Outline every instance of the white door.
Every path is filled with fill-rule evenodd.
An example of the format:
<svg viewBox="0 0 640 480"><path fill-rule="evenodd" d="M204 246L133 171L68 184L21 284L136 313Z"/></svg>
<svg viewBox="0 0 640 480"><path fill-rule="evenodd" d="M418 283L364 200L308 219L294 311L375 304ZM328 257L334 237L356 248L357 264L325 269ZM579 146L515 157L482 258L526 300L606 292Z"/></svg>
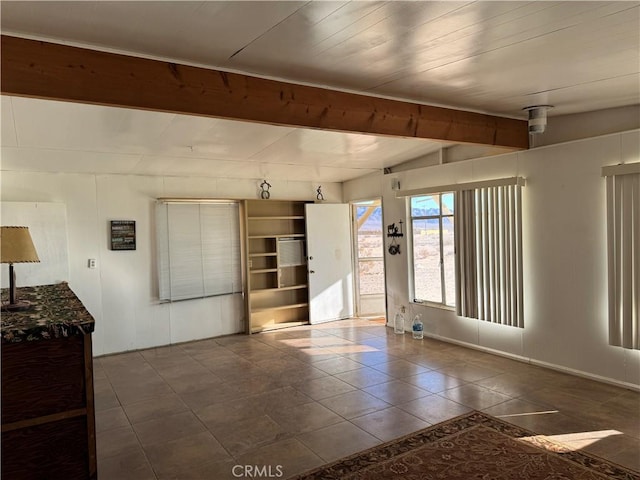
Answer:
<svg viewBox="0 0 640 480"><path fill-rule="evenodd" d="M309 275L309 319L312 324L347 318L354 315L353 286L350 209L349 204L306 204L307 248Z"/></svg>

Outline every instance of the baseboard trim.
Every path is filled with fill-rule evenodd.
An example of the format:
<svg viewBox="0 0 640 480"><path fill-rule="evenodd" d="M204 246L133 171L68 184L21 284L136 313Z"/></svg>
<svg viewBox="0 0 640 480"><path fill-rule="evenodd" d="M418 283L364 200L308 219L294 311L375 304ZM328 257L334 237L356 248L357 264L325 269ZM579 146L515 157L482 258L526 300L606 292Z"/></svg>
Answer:
<svg viewBox="0 0 640 480"><path fill-rule="evenodd" d="M564 366L538 360L532 358L514 354L474 344L445 337L438 335L425 332L424 336L437 340L492 354L525 363L545 368L604 383L640 392L640 385L613 379L579 370L569 368Z"/></svg>

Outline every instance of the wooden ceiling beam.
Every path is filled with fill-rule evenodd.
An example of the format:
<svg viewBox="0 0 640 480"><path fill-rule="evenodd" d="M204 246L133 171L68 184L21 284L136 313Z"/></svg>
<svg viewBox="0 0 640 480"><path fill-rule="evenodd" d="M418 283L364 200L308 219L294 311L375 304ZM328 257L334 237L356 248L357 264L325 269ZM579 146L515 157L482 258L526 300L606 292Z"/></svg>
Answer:
<svg viewBox="0 0 640 480"><path fill-rule="evenodd" d="M528 148L527 121L446 108L430 106L283 82L209 69L2 35L0 85L2 94L194 115L299 127L313 128L347 132L427 139L524 149Z"/></svg>

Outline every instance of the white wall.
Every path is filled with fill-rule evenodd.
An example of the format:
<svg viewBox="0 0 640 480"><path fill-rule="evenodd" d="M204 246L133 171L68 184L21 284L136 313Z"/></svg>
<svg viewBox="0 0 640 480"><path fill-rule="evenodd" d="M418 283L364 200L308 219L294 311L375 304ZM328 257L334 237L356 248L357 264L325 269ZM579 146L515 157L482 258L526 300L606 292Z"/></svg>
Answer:
<svg viewBox="0 0 640 480"><path fill-rule="evenodd" d="M409 307L410 315L422 312L427 334L494 350L596 377L633 385L640 386L640 352L608 345L605 195L605 183L601 175L601 166L640 161L640 130L588 139L515 153L424 168L385 176L382 182L349 181L344 187L345 201L379 195L381 183L385 223L407 218L406 200L396 199L391 187L391 177L400 178L402 190L518 175L526 177L527 184L523 191L523 228L525 327L520 329L459 317L452 311L409 303L408 271L409 267L405 237L402 243L403 254L386 257L388 315L390 319L402 304Z"/></svg>
<svg viewBox="0 0 640 480"><path fill-rule="evenodd" d="M66 210L66 205L61 203L7 202L0 202L0 221L3 226L25 226L29 228L29 232L39 259L40 263L18 263L14 264L16 279L16 286L52 284L68 281L69 275ZM2 268L0 285L4 288L9 288L9 268Z"/></svg>
<svg viewBox="0 0 640 480"><path fill-rule="evenodd" d="M244 304L241 294L160 304L158 298L154 218L155 198L162 197L255 198L259 181L231 179L43 173L4 171L1 177L1 201L60 202L66 204L69 248L69 285L97 321L93 338L94 354L99 355L239 332L243 330ZM110 251L109 246L109 220L136 220L137 247L136 251ZM314 200L317 185L306 182L271 181L272 199ZM325 200L332 202L342 201L342 185L322 183ZM89 269L86 262L90 258L97 258L97 269Z"/></svg>
<svg viewBox="0 0 640 480"><path fill-rule="evenodd" d="M614 133L634 130L640 128L640 104L573 114L548 117L548 126L544 133L535 137L533 146L543 146Z"/></svg>

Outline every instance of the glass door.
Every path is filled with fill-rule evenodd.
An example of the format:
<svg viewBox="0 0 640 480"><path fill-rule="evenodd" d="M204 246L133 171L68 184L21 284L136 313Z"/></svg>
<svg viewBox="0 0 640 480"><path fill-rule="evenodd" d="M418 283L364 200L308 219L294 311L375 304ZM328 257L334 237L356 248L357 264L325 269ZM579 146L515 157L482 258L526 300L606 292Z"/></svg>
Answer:
<svg viewBox="0 0 640 480"><path fill-rule="evenodd" d="M356 289L356 310L358 316L376 316L385 314L385 284L384 261L384 246L382 208L380 199L352 203L352 213L354 233L354 250Z"/></svg>

